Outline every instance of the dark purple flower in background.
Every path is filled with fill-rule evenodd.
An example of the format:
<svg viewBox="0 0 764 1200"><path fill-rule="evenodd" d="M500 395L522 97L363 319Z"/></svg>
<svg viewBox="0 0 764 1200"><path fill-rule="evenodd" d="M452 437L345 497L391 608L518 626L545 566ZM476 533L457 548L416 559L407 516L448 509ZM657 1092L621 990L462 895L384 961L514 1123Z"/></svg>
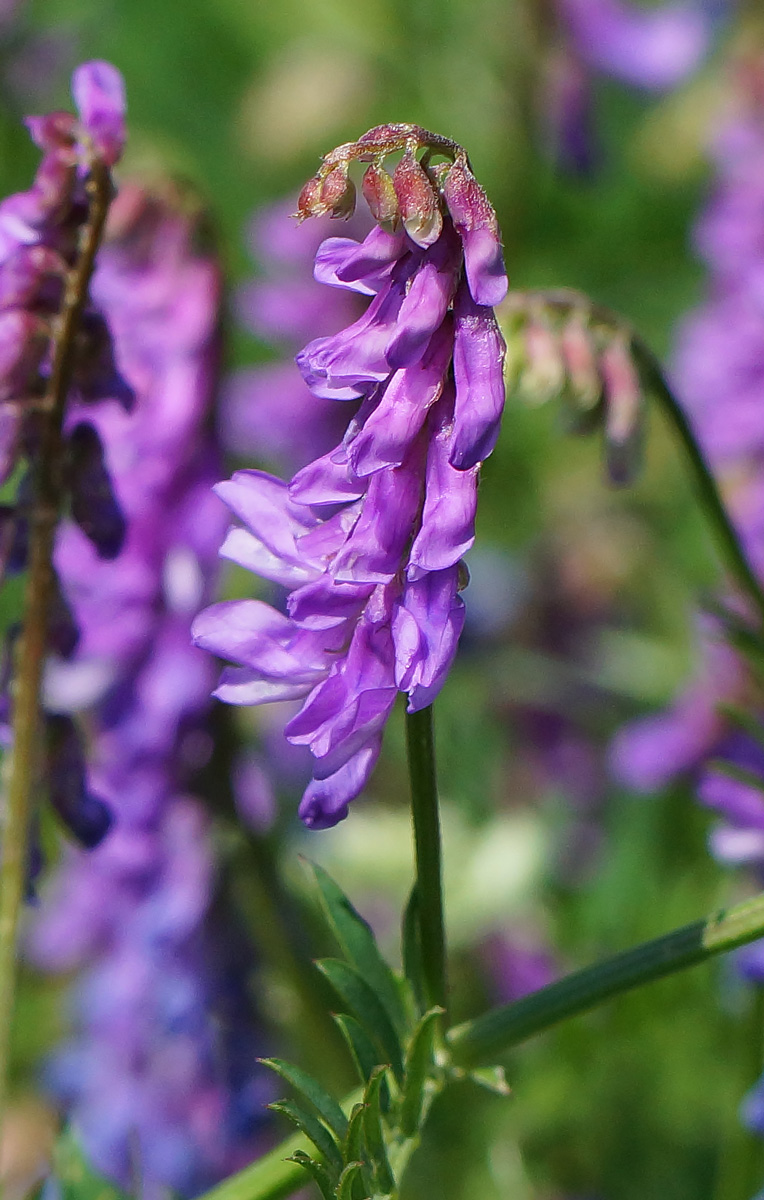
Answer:
<svg viewBox="0 0 764 1200"><path fill-rule="evenodd" d="M641 88L660 90L674 87L699 67L708 50L712 23L708 5L690 0L671 0L654 8L645 8L626 0L556 0L560 19L579 55L590 67Z"/></svg>
<svg viewBox="0 0 764 1200"><path fill-rule="evenodd" d="M632 0L556 0L552 7L556 20L543 71L540 102L543 136L551 155L562 168L578 174L588 173L597 162L598 150L594 114L594 79L597 74L607 75L646 92L661 92L677 87L701 66L709 50L718 15L714 6L706 0L669 0L656 7L646 8Z"/></svg>
<svg viewBox="0 0 764 1200"><path fill-rule="evenodd" d="M291 743L310 747L314 774L299 811L310 827L325 828L342 819L370 776L380 750L382 732L399 690L407 693L409 712L430 705L448 674L464 619L462 558L474 540L477 470L496 442L504 399L503 343L491 306L503 298L507 286L495 216L461 149L412 126L382 126L326 157L321 173L304 188L298 205L300 216L348 213L355 192L347 173L350 157L373 161L364 178L364 193L380 222L362 242L336 237L322 243L316 257L316 278L371 298L363 315L338 334L314 338L296 358L305 381L316 397L361 403L338 447L297 472L289 485L258 471L240 472L216 489L241 523L231 530L220 552L288 590L286 615L255 599L222 603L202 612L193 626L197 643L237 664L225 670L216 694L231 704L258 704L272 700L304 701L284 731ZM425 146L452 159L441 168L426 169L416 155ZM379 166L386 153L404 151L391 180Z"/></svg>
<svg viewBox="0 0 764 1200"><path fill-rule="evenodd" d="M81 238L89 217L88 178L95 172L103 173L119 159L125 139L125 95L121 74L107 62L89 62L75 70L72 86L79 116L61 112L28 118L26 123L43 156L31 188L0 201L0 481L7 483L15 471L19 480L14 504L3 505L0 575L21 571L26 565L31 480L40 454L41 434L57 352L56 333L71 276L78 270ZM125 537L124 515L115 496L94 422L99 409L111 400L129 408L133 395L116 368L110 332L93 293L86 300L73 352L72 381L65 408L67 427L63 444L62 485L72 517L99 562L109 563L121 552ZM46 734L49 793L53 807L74 835L90 847L109 829L110 819L102 799L88 787L79 732L72 721L63 726L51 716ZM51 648L65 658L74 653L80 632L59 589L54 598L48 633Z"/></svg>
<svg viewBox="0 0 764 1200"><path fill-rule="evenodd" d="M86 853L69 846L45 889L26 942L29 957L45 971L80 971L74 988L71 1038L53 1058L46 1077L95 1167L127 1188L138 1173L144 1196L195 1195L248 1162L260 1151L264 1086L255 1059L262 1048L248 990L253 955L216 898L216 872L209 818L190 790L212 747L205 725L214 672L210 659L190 643L191 617L211 596L226 511L210 490L221 469L210 427L217 364L220 281L218 264L200 236L202 215L178 188L125 185L113 204L91 291L112 332L116 356L136 396L131 412L116 397L94 410L82 399L67 419L75 431L85 415L96 432L126 526L125 544L117 560L105 564L82 528L69 519L59 529L54 560L62 588L81 634L74 653L50 661L45 681L45 704L64 731L72 713L84 714L89 735L87 781L108 802L114 825L99 847ZM97 94L91 111L106 145L111 135Z"/></svg>

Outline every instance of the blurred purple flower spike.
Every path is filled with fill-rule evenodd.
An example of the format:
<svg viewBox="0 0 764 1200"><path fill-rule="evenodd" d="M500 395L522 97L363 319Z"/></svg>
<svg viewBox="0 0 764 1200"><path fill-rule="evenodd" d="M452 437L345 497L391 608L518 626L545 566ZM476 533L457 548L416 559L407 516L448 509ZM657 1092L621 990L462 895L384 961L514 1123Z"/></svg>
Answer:
<svg viewBox="0 0 764 1200"><path fill-rule="evenodd" d="M113 825L101 844L86 853L67 846L30 923L26 952L43 970L65 972L78 969L70 1039L49 1061L46 1080L97 1169L129 1188L139 1155L143 1196L196 1195L253 1159L261 1149L266 1087L255 1057L265 1048L247 989L253 954L217 895L212 834L202 803L188 792L212 750L206 722L215 667L189 640L192 615L211 597L226 512L210 488L221 472L210 421L216 375L221 282L217 260L199 235L204 215L186 192L170 183L150 189L126 183L112 205L91 289L113 332L116 352L136 397L129 411L118 394L97 407L80 395L66 422L81 459L80 500L100 488L107 463L125 526L105 507L97 529L66 519L57 530L56 571L80 632L77 646L49 661L45 681L50 754L57 772L53 800L86 844L104 833L110 809ZM71 715L85 712L89 737L88 770L84 769ZM125 542L117 559L107 563L95 547L112 549L119 535Z"/></svg>
<svg viewBox="0 0 764 1200"><path fill-rule="evenodd" d="M275 700L304 700L284 732L291 743L310 748L314 772L299 813L312 829L336 825L367 782L379 754L382 732L399 690L406 692L411 713L430 704L441 688L455 654L464 618L462 556L473 543L478 467L495 445L503 404L503 343L491 306L503 298L507 288L496 217L460 146L413 126L381 126L326 156L321 172L302 190L297 214L344 214L348 191L323 185L352 160L372 161L375 175L363 185L383 223L361 241L332 237L317 250L316 278L372 298L363 316L338 334L313 339L296 358L314 396L361 402L339 445L298 472L288 486L261 471L240 472L216 489L241 523L229 532L220 553L289 590L286 616L257 600L218 604L200 614L193 627L196 643L237 665L225 668L216 695L229 703L257 704ZM384 156L402 150L404 155L387 185L381 177ZM432 152L451 161L431 169Z"/></svg>
<svg viewBox="0 0 764 1200"><path fill-rule="evenodd" d="M645 9L627 0L558 0L558 12L576 50L589 66L646 90L672 89L699 66L708 50L713 22L708 6L687 0L665 3L658 8Z"/></svg>

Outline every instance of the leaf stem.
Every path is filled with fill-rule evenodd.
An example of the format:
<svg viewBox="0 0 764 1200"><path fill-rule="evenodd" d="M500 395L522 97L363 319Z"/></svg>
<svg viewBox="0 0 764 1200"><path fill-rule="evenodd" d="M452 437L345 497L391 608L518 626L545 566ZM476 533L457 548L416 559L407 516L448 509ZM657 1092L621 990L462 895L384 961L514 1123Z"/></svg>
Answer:
<svg viewBox="0 0 764 1200"><path fill-rule="evenodd" d="M513 1046L564 1020L593 1008L612 997L675 972L703 962L719 953L728 951L764 935L764 892L751 899L576 972L514 1003L494 1009L451 1030L447 1038L454 1062L463 1067L491 1060Z"/></svg>
<svg viewBox="0 0 764 1200"><path fill-rule="evenodd" d="M406 738L410 780L416 868L416 891L422 973L427 1008L438 1006L447 1009L447 995L442 884L441 842L432 716L432 707L428 706L420 711L406 714Z"/></svg>
<svg viewBox="0 0 764 1200"><path fill-rule="evenodd" d="M66 280L62 307L55 336L50 381L42 413L39 448L33 467L33 493L29 521L29 559L22 630L18 649L12 695L12 747L9 758L2 832L2 864L0 868L0 1130L5 1109L16 975L16 951L20 913L27 880L32 793L37 783L39 756L40 688L47 646L48 616L55 583L52 556L63 488L62 424L73 369L75 341L111 197L109 170L97 159L92 162L86 186L89 204L88 218L82 229L78 257Z"/></svg>

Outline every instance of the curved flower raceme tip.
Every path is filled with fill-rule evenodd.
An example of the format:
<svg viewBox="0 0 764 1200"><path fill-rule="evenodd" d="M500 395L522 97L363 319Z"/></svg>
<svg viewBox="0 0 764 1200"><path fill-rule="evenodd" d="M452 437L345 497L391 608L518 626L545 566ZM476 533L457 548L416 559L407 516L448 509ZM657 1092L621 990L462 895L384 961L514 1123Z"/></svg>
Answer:
<svg viewBox="0 0 764 1200"><path fill-rule="evenodd" d="M363 242L332 237L319 246L314 274L320 281L371 298L362 317L336 335L312 340L296 358L300 371L314 396L361 403L338 447L300 470L288 484L260 471L242 471L216 489L237 519L220 553L288 590L285 614L258 600L225 601L202 612L193 624L196 643L236 664L225 669L216 694L229 703L258 704L274 700L304 701L285 731L290 742L310 747L314 776L303 797L299 815L314 829L334 825L366 784L379 754L383 729L399 691L407 692L409 712L426 707L439 692L453 660L464 619L462 557L474 540L477 472L496 443L504 399L504 344L492 310L507 288L496 217L460 146L414 125L381 126L326 156L322 168L301 192L297 216L350 215L355 197L348 171L351 161L370 161L362 187L379 222ZM403 154L391 178L382 168L383 159L390 153ZM432 168L433 154L450 160Z"/></svg>

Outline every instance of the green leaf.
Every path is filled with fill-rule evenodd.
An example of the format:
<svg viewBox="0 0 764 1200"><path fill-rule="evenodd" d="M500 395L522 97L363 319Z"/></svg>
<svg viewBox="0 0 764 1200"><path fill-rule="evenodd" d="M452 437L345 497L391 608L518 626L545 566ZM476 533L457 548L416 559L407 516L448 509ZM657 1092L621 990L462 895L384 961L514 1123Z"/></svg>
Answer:
<svg viewBox="0 0 764 1200"><path fill-rule="evenodd" d="M511 1095L511 1088L507 1081L504 1068L500 1066L477 1068L468 1072L467 1077L483 1088L491 1092L505 1097Z"/></svg>
<svg viewBox="0 0 764 1200"><path fill-rule="evenodd" d="M364 1085L379 1064L379 1053L373 1043L357 1020L348 1014L334 1014L334 1020L346 1041L361 1081Z"/></svg>
<svg viewBox="0 0 764 1200"><path fill-rule="evenodd" d="M379 1191L385 1193L393 1191L396 1183L390 1165L385 1144L382 1119L381 1094L385 1081L386 1068L378 1066L372 1074L365 1091L363 1116L365 1141L368 1155L373 1166L375 1183Z"/></svg>
<svg viewBox="0 0 764 1200"><path fill-rule="evenodd" d="M340 1141L344 1138L347 1128L347 1120L338 1103L305 1071L280 1059L265 1058L258 1061L274 1070L311 1104Z"/></svg>
<svg viewBox="0 0 764 1200"><path fill-rule="evenodd" d="M423 1013L426 1007L424 981L421 956L418 897L416 884L414 884L404 911L402 927L402 948L404 973L413 993L418 1014Z"/></svg>
<svg viewBox="0 0 764 1200"><path fill-rule="evenodd" d="M282 1113L310 1139L324 1159L335 1177L342 1171L343 1158L340 1146L331 1132L320 1120L292 1101L283 1100L267 1105L272 1110Z"/></svg>
<svg viewBox="0 0 764 1200"><path fill-rule="evenodd" d="M441 1007L437 1007L428 1011L421 1019L413 1033L406 1057L406 1067L400 1121L403 1133L407 1136L412 1136L419 1128L423 1114L426 1096L425 1087L433 1066L434 1040L440 1018L444 1011Z"/></svg>
<svg viewBox="0 0 764 1200"><path fill-rule="evenodd" d="M378 1044L383 1056L380 1065L390 1063L398 1080L403 1078L403 1058L401 1044L385 1009L370 986L354 967L339 960L325 959L317 962L317 966L329 981L372 1040Z"/></svg>
<svg viewBox="0 0 764 1200"><path fill-rule="evenodd" d="M346 957L375 992L400 1038L405 1036L407 1025L406 1016L395 975L380 953L373 932L368 924L360 915L347 897L322 867L309 862L316 881L324 910L336 938Z"/></svg>
<svg viewBox="0 0 764 1200"><path fill-rule="evenodd" d="M364 1157L364 1146L363 1125L364 1103L359 1103L354 1106L348 1122L348 1127L343 1149L344 1162L362 1161Z"/></svg>
<svg viewBox="0 0 764 1200"><path fill-rule="evenodd" d="M324 1200L335 1200L336 1194L326 1169L318 1162L302 1151L297 1150L286 1160L296 1163L305 1169L312 1177L318 1186Z"/></svg>
<svg viewBox="0 0 764 1200"><path fill-rule="evenodd" d="M354 1189L354 1185L359 1177L361 1170L361 1163L356 1162L347 1164L340 1178L336 1193L337 1200L356 1200L356 1194Z"/></svg>

